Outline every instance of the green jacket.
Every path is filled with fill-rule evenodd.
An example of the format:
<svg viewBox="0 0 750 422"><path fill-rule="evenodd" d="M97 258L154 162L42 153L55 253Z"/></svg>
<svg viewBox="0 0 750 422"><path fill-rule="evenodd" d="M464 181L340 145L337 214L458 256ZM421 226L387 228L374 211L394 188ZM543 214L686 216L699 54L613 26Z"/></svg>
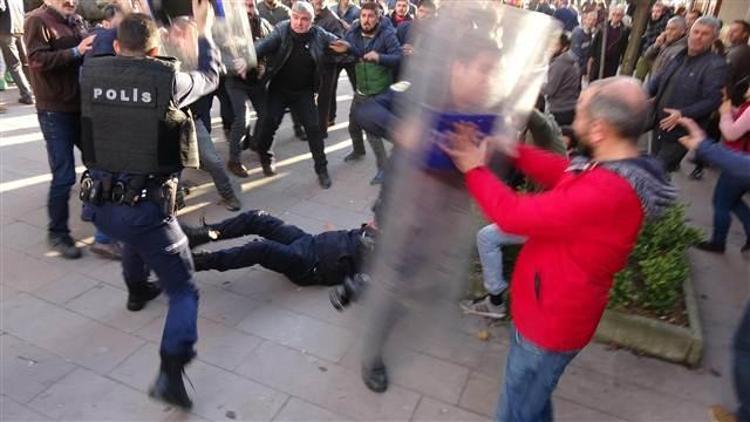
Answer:
<svg viewBox="0 0 750 422"><path fill-rule="evenodd" d="M368 62L358 62L355 66L357 93L366 96L371 96L379 94L386 90L393 82L393 74L392 70L379 64Z"/></svg>

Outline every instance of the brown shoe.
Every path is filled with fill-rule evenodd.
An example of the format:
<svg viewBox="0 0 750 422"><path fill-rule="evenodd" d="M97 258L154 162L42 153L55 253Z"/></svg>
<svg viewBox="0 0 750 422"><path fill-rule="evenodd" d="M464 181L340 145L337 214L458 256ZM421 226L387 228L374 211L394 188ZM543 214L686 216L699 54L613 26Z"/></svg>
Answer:
<svg viewBox="0 0 750 422"><path fill-rule="evenodd" d="M736 422L737 420L735 416L730 412L723 407L719 405L713 405L709 410L709 417L711 422Z"/></svg>
<svg viewBox="0 0 750 422"><path fill-rule="evenodd" d="M231 161L227 163L227 167L230 172L238 177L244 178L249 177L249 174L246 167L242 163L238 162L233 162Z"/></svg>

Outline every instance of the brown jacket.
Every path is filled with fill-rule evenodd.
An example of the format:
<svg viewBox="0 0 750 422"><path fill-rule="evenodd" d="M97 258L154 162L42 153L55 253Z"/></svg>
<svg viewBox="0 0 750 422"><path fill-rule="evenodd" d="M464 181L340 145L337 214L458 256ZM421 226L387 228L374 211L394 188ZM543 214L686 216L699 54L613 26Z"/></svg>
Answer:
<svg viewBox="0 0 750 422"><path fill-rule="evenodd" d="M52 8L43 6L29 13L24 26L24 38L28 51L28 57L32 88L36 97L36 107L38 111L67 112L80 112L79 68L82 63L82 59L76 48L85 35L81 17L76 15L66 18Z"/></svg>

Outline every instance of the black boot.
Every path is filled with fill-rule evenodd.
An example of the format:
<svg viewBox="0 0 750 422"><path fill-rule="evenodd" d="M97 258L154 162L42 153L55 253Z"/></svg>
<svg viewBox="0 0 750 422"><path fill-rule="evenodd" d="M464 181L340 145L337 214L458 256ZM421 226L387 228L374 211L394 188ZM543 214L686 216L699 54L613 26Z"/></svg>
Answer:
<svg viewBox="0 0 750 422"><path fill-rule="evenodd" d="M157 297L162 291L157 283L151 283L144 281L139 283L135 283L132 285L128 285L129 292L126 307L129 311L139 311L145 307L146 303Z"/></svg>
<svg viewBox="0 0 750 422"><path fill-rule="evenodd" d="M210 270L211 269L208 264L209 259L212 252L202 251L196 251L192 253L192 258L195 272Z"/></svg>
<svg viewBox="0 0 750 422"><path fill-rule="evenodd" d="M189 245L191 249L218 239L220 234L218 231L212 229L206 224L205 220L201 220L201 226L191 226L184 224L180 224L182 230L188 239Z"/></svg>
<svg viewBox="0 0 750 422"><path fill-rule="evenodd" d="M149 390L149 396L154 398L187 410L192 409L192 402L187 393L182 379L184 368L194 355L189 356L171 355L166 355L162 351L160 371L154 384Z"/></svg>
<svg viewBox="0 0 750 422"><path fill-rule="evenodd" d="M318 179L320 186L324 189L328 189L332 186L332 182L328 173L326 169L322 171L323 172L317 173Z"/></svg>
<svg viewBox="0 0 750 422"><path fill-rule="evenodd" d="M377 358L370 362L363 362L362 367L361 374L364 384L371 390L378 393L382 393L386 391L389 383L386 368L381 358Z"/></svg>

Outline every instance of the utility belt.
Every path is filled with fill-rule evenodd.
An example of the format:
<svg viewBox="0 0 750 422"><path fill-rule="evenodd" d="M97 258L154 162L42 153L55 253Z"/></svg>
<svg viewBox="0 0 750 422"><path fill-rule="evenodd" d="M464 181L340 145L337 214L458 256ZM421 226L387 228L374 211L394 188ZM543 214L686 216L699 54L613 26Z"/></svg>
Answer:
<svg viewBox="0 0 750 422"><path fill-rule="evenodd" d="M119 179L116 174L105 173L94 178L87 169L82 175L79 197L82 201L96 206L100 206L107 202L122 205L134 206L143 202L153 202L160 206L165 215L173 216L177 210L178 180L177 176L147 175L129 175L126 180Z"/></svg>

